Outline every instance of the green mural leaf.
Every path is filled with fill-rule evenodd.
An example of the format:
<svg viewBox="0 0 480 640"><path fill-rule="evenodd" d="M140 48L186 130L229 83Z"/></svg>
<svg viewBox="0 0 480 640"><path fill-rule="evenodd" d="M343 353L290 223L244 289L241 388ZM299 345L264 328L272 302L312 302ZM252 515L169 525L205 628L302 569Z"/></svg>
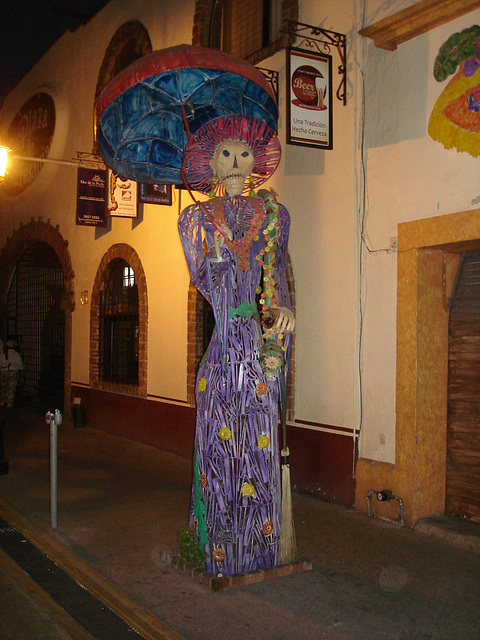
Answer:
<svg viewBox="0 0 480 640"><path fill-rule="evenodd" d="M475 57L477 53L477 39L480 35L480 25L474 25L458 33L452 34L449 38L440 48L434 64L434 76L437 81L441 82L456 71L459 64L468 58Z"/></svg>

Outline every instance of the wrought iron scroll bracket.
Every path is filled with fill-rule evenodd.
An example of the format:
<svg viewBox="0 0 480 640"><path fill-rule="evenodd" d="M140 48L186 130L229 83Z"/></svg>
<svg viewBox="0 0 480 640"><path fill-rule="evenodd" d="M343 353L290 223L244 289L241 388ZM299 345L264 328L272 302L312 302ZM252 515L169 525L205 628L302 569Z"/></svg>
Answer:
<svg viewBox="0 0 480 640"><path fill-rule="evenodd" d="M275 95L278 105L278 92L279 76L279 72L274 70L269 69L260 67L257 67L258 70L261 71L267 81L270 85Z"/></svg>
<svg viewBox="0 0 480 640"><path fill-rule="evenodd" d="M103 158L95 153L91 153L87 152L78 151L76 152L78 165L81 167L93 169L105 169L105 164Z"/></svg>
<svg viewBox="0 0 480 640"><path fill-rule="evenodd" d="M340 64L338 67L338 72L341 78L336 94L337 99L341 101L345 107L347 103L346 62L346 35L310 25L289 20L286 20L282 32L288 34L288 45L294 47L308 49L321 53L330 54L332 48L336 48L340 59Z"/></svg>

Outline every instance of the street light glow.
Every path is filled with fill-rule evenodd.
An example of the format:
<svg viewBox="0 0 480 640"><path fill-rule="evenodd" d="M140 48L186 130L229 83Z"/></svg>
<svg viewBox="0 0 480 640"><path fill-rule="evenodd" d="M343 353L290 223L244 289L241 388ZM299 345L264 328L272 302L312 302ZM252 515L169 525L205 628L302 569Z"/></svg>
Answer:
<svg viewBox="0 0 480 640"><path fill-rule="evenodd" d="M0 178L4 178L7 171L7 165L9 148L5 146L0 146Z"/></svg>

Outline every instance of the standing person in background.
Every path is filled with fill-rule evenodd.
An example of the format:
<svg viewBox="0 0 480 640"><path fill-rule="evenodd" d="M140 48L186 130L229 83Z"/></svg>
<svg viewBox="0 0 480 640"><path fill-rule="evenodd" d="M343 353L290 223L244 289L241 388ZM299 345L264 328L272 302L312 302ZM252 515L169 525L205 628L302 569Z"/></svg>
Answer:
<svg viewBox="0 0 480 640"><path fill-rule="evenodd" d="M2 344L2 350L0 354L0 405L10 408L14 406L15 394L20 370L23 370L23 362L20 354L18 350L18 343L14 340L8 340L4 349Z"/></svg>

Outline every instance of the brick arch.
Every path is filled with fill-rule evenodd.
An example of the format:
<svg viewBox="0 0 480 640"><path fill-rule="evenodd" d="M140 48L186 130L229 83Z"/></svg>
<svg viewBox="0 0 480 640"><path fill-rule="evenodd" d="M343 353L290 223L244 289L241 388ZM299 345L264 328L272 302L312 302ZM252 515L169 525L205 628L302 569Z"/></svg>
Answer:
<svg viewBox="0 0 480 640"><path fill-rule="evenodd" d="M64 279L64 289L61 300L61 307L65 312L64 371L64 411L66 419L70 419L71 410L69 400L71 393L71 367L72 345L72 313L75 309L74 274L68 246L68 241L64 239L59 230L59 225L52 226L49 219L44 223L40 217L37 221L32 218L31 222L21 226L13 232L12 236L7 237L6 243L0 253L0 308L3 318L7 318L7 297L9 287L16 265L25 252L34 244L41 242L48 244L55 252L63 269Z"/></svg>
<svg viewBox="0 0 480 640"><path fill-rule="evenodd" d="M190 281L188 293L187 308L187 401L194 406L195 402L196 371L203 354L203 316L204 306L208 303ZM291 343L287 392L287 420L294 420L295 391L295 334L293 334ZM295 281L290 256L287 257L287 281L293 310L296 314Z"/></svg>
<svg viewBox="0 0 480 640"><path fill-rule="evenodd" d="M137 21L130 21L121 25L112 38L105 52L98 76L97 81L94 105L100 93L112 78L117 60L124 46L130 41L135 40L140 47L142 57L152 52L152 44L147 30L141 22ZM94 140L96 140L96 112L94 106Z"/></svg>
<svg viewBox="0 0 480 640"><path fill-rule="evenodd" d="M139 257L135 250L127 244L120 243L111 246L104 255L98 267L93 287L92 294L90 317L90 360L89 369L90 387L141 396L147 396L147 343L148 321L148 299L145 273ZM100 293L106 284L104 276L111 261L117 258L123 258L134 271L138 289L139 307L139 362L138 385L121 384L99 380L98 375L99 318L99 307Z"/></svg>

